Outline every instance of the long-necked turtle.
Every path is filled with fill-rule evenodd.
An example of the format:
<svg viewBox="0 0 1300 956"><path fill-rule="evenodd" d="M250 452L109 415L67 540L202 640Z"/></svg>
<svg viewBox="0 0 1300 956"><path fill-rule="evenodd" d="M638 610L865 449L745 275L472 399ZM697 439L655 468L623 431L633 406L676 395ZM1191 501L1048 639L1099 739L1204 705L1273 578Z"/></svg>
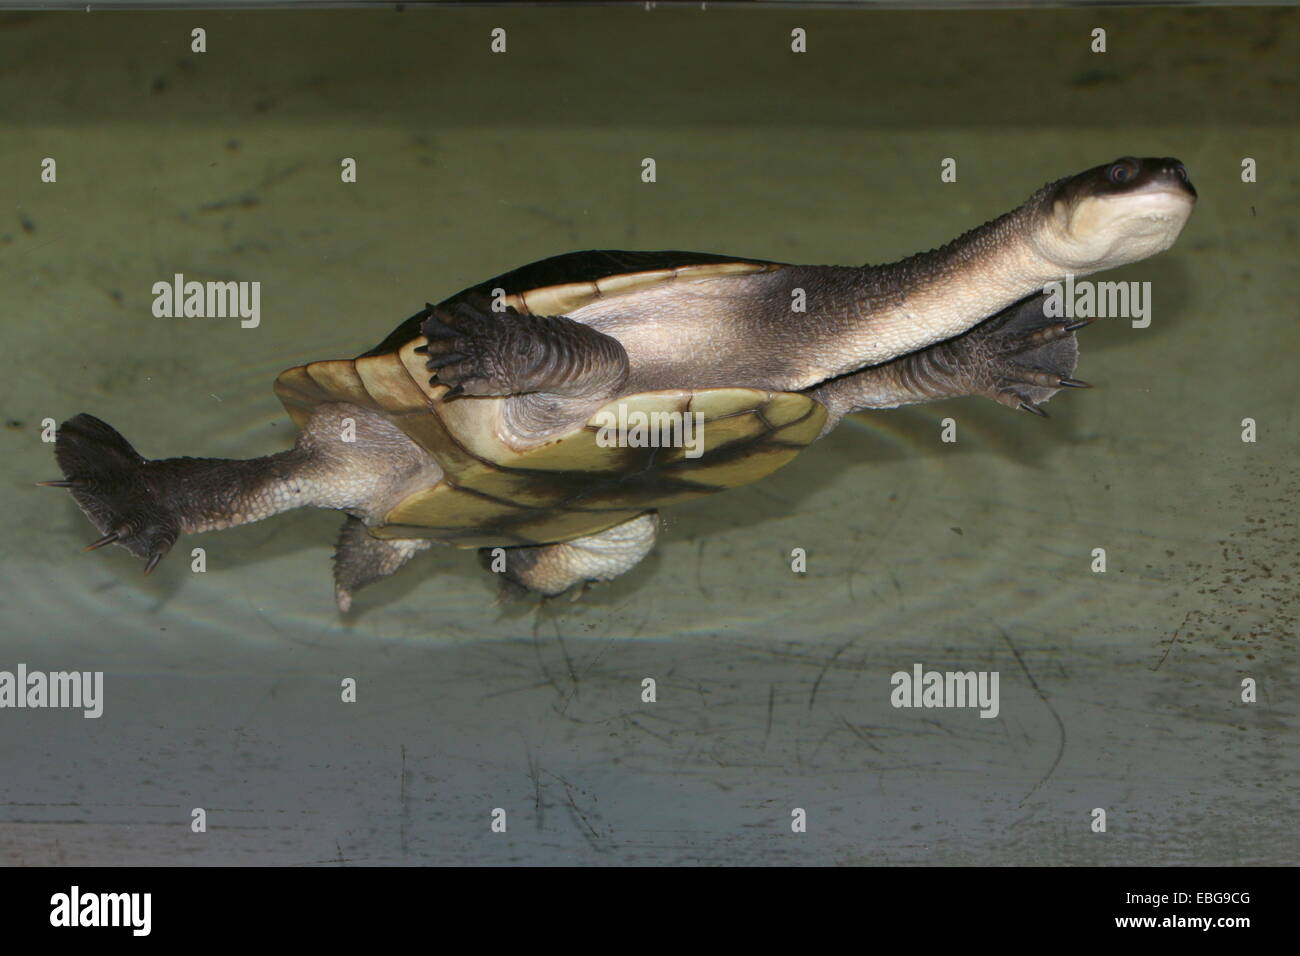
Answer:
<svg viewBox="0 0 1300 956"><path fill-rule="evenodd" d="M181 534L230 527L305 505L344 510L347 516L334 556L337 601L346 611L356 588L394 571L432 542L495 550L508 580L542 594L557 594L581 582L609 579L632 568L654 545L657 507L758 480L781 466L851 411L977 394L1032 411L1074 379L1076 322L1044 318L1040 293L1046 283L1139 260L1170 247L1193 209L1196 194L1178 160L1125 158L1046 185L1018 208L937 249L881 267L803 266L684 252L583 252L548 258L489 280L418 312L374 348L355 359L314 362L282 373L275 390L302 431L293 449L251 461L181 458L146 461L110 425L83 413L59 428L55 454L75 501L104 536L91 547L117 542L153 568ZM665 447L637 443L638 413L699 431Z"/></svg>

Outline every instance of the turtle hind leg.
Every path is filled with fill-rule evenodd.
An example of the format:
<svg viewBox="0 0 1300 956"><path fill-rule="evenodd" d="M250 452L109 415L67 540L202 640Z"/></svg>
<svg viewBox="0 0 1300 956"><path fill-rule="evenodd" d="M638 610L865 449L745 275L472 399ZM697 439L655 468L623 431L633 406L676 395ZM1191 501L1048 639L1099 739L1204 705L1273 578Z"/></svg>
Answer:
<svg viewBox="0 0 1300 956"><path fill-rule="evenodd" d="M630 370L626 352L619 341L569 317L523 315L512 309L496 313L484 300L470 299L434 307L420 328L428 343L422 347L428 357L426 366L434 374L430 381L450 386L449 398L459 394L475 396L499 396L546 393L577 399L600 400L613 396L626 380Z"/></svg>
<svg viewBox="0 0 1300 956"><path fill-rule="evenodd" d="M336 601L340 612L347 613L351 608L354 592L358 589L396 572L418 553L432 546L432 541L420 539L380 539L371 535L363 521L349 514L346 519L339 535L334 556L334 577Z"/></svg>
<svg viewBox="0 0 1300 956"><path fill-rule="evenodd" d="M68 489L85 515L103 536L86 550L116 543L146 562L145 572L150 573L182 533L193 533L245 524L311 501L301 476L312 455L300 448L253 460L233 460L198 458L144 459L114 427L84 412L63 423L56 433L55 456L65 480L45 484Z"/></svg>
<svg viewBox="0 0 1300 956"><path fill-rule="evenodd" d="M112 543L121 545L134 555L147 560L146 573L150 572L170 549L181 532L181 518L172 502L156 493L146 475L148 463L119 432L98 418L82 413L63 423L57 431L55 450L56 460L66 480L44 484L68 488L78 506L103 536L86 550L90 550Z"/></svg>
<svg viewBox="0 0 1300 956"><path fill-rule="evenodd" d="M486 568L501 574L503 597L536 595L551 597L561 594L576 586L596 581L608 581L629 571L648 555L654 545L658 524L657 512L648 512L596 534L561 543L504 548L504 567L494 549L480 549L480 560Z"/></svg>
<svg viewBox="0 0 1300 956"><path fill-rule="evenodd" d="M54 451L65 480L49 483L66 489L102 535L94 547L115 543L147 561L146 571L151 570L181 535L217 530L257 521L294 508L310 506L364 513L371 506L383 513L390 498L421 474L436 483L427 454L380 414L342 402L317 407L293 449L260 458L241 460L187 457L145 460L115 429L91 415L81 414L65 422L58 430Z"/></svg>

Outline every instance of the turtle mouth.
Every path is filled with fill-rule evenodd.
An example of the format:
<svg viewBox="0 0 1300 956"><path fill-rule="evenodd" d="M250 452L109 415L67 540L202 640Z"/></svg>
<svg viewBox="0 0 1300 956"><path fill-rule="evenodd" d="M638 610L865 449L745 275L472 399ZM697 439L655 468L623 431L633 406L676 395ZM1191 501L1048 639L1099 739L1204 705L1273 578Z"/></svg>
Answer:
<svg viewBox="0 0 1300 956"><path fill-rule="evenodd" d="M1127 229L1140 229L1141 223L1150 223L1161 226L1177 221L1180 228L1191 212L1196 202L1196 194L1176 185L1164 183L1153 183L1117 196L1098 197L1095 201L1113 207L1112 227L1117 233ZM1082 219L1085 229L1090 217L1086 216L1071 216L1071 226L1075 226L1075 218Z"/></svg>
<svg viewBox="0 0 1300 956"><path fill-rule="evenodd" d="M1126 193L1117 194L1114 198L1135 202L1165 201L1180 206L1194 205L1199 195L1189 181L1182 180L1171 175L1159 175L1151 178Z"/></svg>

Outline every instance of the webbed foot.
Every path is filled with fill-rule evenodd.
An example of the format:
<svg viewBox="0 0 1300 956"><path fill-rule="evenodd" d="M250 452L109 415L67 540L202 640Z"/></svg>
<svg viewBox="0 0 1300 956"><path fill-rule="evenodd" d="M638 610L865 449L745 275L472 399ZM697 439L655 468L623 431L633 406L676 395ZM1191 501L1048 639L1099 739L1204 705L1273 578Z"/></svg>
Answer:
<svg viewBox="0 0 1300 956"><path fill-rule="evenodd" d="M429 315L420 327L428 343L421 348L428 357L426 367L434 373L429 382L450 386L447 399L462 394L473 396L496 396L546 392L575 397L597 397L618 388L629 371L626 353L619 341L566 316L528 316L511 309L497 313L482 297L458 300L441 306L429 306Z"/></svg>
<svg viewBox="0 0 1300 956"><path fill-rule="evenodd" d="M420 327L428 342L422 349L427 356L426 367L433 374L429 381L449 386L448 399L460 394L479 395L504 395L513 393L515 376L508 370L514 337L511 327L519 317L514 311L498 313L487 307L463 301L444 306L428 306L429 315Z"/></svg>
<svg viewBox="0 0 1300 956"><path fill-rule="evenodd" d="M145 574L150 573L175 542L181 531L180 518L176 510L159 492L158 484L151 480L150 465L116 430L98 418L82 413L64 422L57 431L55 456L66 480L41 483L48 486L67 488L82 511L103 536L84 550L90 551L116 542L137 557L146 559Z"/></svg>
<svg viewBox="0 0 1300 956"><path fill-rule="evenodd" d="M953 369L963 394L982 395L1009 407L1048 417L1041 405L1062 388L1090 388L1089 384L1072 377L1077 362L1078 348L1075 333L1093 320L1062 320L1042 315L1043 296L1036 296L987 320L963 335L936 347L936 359Z"/></svg>

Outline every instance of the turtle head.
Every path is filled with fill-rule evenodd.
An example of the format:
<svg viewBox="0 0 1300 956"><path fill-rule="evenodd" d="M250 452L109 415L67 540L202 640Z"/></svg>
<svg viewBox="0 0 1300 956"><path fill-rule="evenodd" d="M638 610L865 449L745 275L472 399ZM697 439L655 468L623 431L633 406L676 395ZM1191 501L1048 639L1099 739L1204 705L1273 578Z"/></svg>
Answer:
<svg viewBox="0 0 1300 956"><path fill-rule="evenodd" d="M1047 185L1037 196L1034 241L1039 253L1063 272L1082 274L1104 270L1146 258L1172 246L1196 204L1197 195L1183 164L1175 158L1123 158Z"/></svg>

